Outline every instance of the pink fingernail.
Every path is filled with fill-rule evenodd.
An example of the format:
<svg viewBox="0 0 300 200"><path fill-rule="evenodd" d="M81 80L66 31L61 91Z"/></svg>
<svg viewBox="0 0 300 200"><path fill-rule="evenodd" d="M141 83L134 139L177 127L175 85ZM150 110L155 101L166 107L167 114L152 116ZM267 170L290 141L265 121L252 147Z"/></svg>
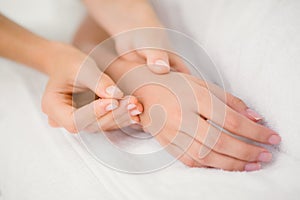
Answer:
<svg viewBox="0 0 300 200"><path fill-rule="evenodd" d="M136 107L136 105L134 104L129 104L127 107L128 110L130 110Z"/></svg>
<svg viewBox="0 0 300 200"><path fill-rule="evenodd" d="M142 113L138 110L133 110L133 112L132 110L130 114L133 116L135 116L140 114Z"/></svg>
<svg viewBox="0 0 300 200"><path fill-rule="evenodd" d="M264 162L270 162L272 159L272 154L269 152L263 152L259 154L258 159L259 161Z"/></svg>
<svg viewBox="0 0 300 200"><path fill-rule="evenodd" d="M253 110L249 108L249 109L246 110L247 114L251 117L258 121L259 120L263 119L262 118L262 116L261 116L256 112Z"/></svg>
<svg viewBox="0 0 300 200"><path fill-rule="evenodd" d="M138 124L138 122L134 120L131 119L130 122L132 124Z"/></svg>
<svg viewBox="0 0 300 200"><path fill-rule="evenodd" d="M281 141L281 137L278 135L271 135L268 140L268 141L270 144L274 144L275 145L280 143Z"/></svg>
<svg viewBox="0 0 300 200"><path fill-rule="evenodd" d="M170 67L168 63L163 60L156 60L154 64L157 65L168 68L169 70L170 68Z"/></svg>
<svg viewBox="0 0 300 200"><path fill-rule="evenodd" d="M117 98L122 98L124 94L123 93L117 86L113 85L106 88L106 93L112 97Z"/></svg>
<svg viewBox="0 0 300 200"><path fill-rule="evenodd" d="M245 165L245 171L256 171L260 169L261 169L261 164L259 163L249 163Z"/></svg>
<svg viewBox="0 0 300 200"><path fill-rule="evenodd" d="M117 104L113 103L111 104L109 104L108 107L107 105L105 109L107 110L105 111L110 111L115 109L119 106Z"/></svg>

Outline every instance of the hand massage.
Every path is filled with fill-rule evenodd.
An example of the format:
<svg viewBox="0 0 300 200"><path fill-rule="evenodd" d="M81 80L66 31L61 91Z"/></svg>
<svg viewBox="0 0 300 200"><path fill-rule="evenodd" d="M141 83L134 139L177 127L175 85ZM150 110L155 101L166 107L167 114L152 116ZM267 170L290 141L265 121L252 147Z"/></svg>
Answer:
<svg viewBox="0 0 300 200"><path fill-rule="evenodd" d="M98 199L97 187L107 199L134 199L142 197L129 191L122 191L122 184L133 183L132 187L141 191L159 181L163 188L158 191L144 193L146 199L162 199L170 197L164 189L170 182L164 183L163 177L181 176L180 183L175 188L187 181L196 181L189 175L197 173L206 180L210 175L214 177L208 185L212 185L217 176L224 177L235 177L242 182L242 177L254 176L258 173L266 173L275 164L278 150L282 141L281 132L271 127L265 114L258 114L252 100L250 105L242 97L248 97L247 92L240 96L227 90L226 80L216 81L207 78L206 71L212 71L213 77L222 74L215 64L219 65L191 37L167 25L160 15L158 2L143 0L85 0L80 2L86 10L69 43L45 37L23 26L0 10L0 57L22 65L18 70L30 70L30 75L23 74L24 79L38 80L39 75L45 78L44 88L40 91L40 107L36 106L43 114L37 114L46 130L56 133L21 141L26 134L18 139L18 143L25 143L34 152L48 152L48 156L41 158L36 154L33 162L47 163L55 169L50 177L46 176L47 184L61 186L60 182L71 182L68 190L75 187L83 187L82 192L75 192L76 197L64 192L59 193L62 199L79 199L84 196L90 199ZM10 168L2 167L0 175L0 199L18 199L19 195L7 185L18 180L17 176L2 176L2 172L9 174ZM192 45L199 46L199 59L204 67L192 62L188 57L192 50ZM44 187L35 193L29 192L24 199L40 199ZM69 169L65 167L75 162L80 164L60 178L55 175ZM138 182L155 175L153 182L138 186ZM200 197L196 190L186 194L189 199ZM175 49L182 47L181 40L189 47L181 52ZM31 128L43 133L36 121ZM46 200L56 196L48 189ZM20 181L15 188L22 188L26 181ZM10 64L6 65L3 74L9 73ZM193 170L187 177L182 169ZM154 150L142 151L149 146L155 146ZM22 174L22 170L13 168L16 174ZM33 115L28 115L27 120L34 121ZM18 162L10 160L6 162L14 165ZM5 144L0 156L4 158ZM44 174L44 170L39 167L38 173ZM251 179L253 185L257 181L262 179ZM207 199L216 199L216 195L211 198L206 193ZM48 160L54 156L58 162ZM266 197L272 197L272 193L266 193ZM140 144L129 144L131 140ZM251 188L247 182L245 190ZM184 195L179 192L178 199ZM48 146L48 139L52 146ZM37 148L46 148L41 151ZM223 177L222 181L229 180ZM115 184L115 189L110 188ZM120 182L114 182L120 178Z"/></svg>

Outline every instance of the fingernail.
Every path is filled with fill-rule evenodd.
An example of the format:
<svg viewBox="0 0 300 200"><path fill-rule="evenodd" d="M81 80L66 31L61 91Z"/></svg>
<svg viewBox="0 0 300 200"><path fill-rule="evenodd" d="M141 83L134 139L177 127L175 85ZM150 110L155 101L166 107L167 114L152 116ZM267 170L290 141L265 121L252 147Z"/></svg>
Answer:
<svg viewBox="0 0 300 200"><path fill-rule="evenodd" d="M112 104L107 105L105 109L107 110L105 111L110 111L115 109L119 106L114 103L110 103Z"/></svg>
<svg viewBox="0 0 300 200"><path fill-rule="evenodd" d="M129 104L127 107L128 110L130 110L136 107L136 105L134 104Z"/></svg>
<svg viewBox="0 0 300 200"><path fill-rule="evenodd" d="M113 85L106 88L106 93L112 97L118 98L122 98L123 96L123 92L116 86Z"/></svg>
<svg viewBox="0 0 300 200"><path fill-rule="evenodd" d="M260 163L249 163L245 165L245 171L255 171L261 169L261 167Z"/></svg>
<svg viewBox="0 0 300 200"><path fill-rule="evenodd" d="M138 122L134 120L131 119L130 122L132 124L138 124Z"/></svg>
<svg viewBox="0 0 300 200"><path fill-rule="evenodd" d="M261 117L258 113L251 109L247 109L246 111L248 115L249 115L255 119L256 121L257 119L257 121L262 119L262 115Z"/></svg>
<svg viewBox="0 0 300 200"><path fill-rule="evenodd" d="M170 68L170 67L168 63L163 60L156 60L154 64L157 65L168 68L169 70Z"/></svg>
<svg viewBox="0 0 300 200"><path fill-rule="evenodd" d="M272 154L269 152L263 152L259 154L258 159L259 161L264 162L270 162L272 159Z"/></svg>
<svg viewBox="0 0 300 200"><path fill-rule="evenodd" d="M130 114L133 116L135 116L140 114L142 113L138 110L133 110L133 112L132 110Z"/></svg>
<svg viewBox="0 0 300 200"><path fill-rule="evenodd" d="M281 142L281 137L278 135L271 135L269 139L268 138L268 142L271 144L275 144L273 145L278 144Z"/></svg>

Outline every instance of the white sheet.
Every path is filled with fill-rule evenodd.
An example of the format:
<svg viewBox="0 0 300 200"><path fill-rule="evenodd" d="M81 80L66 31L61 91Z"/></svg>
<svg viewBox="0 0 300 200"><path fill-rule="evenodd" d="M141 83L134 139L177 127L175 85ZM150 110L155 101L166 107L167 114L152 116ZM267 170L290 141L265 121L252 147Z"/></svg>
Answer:
<svg viewBox="0 0 300 200"><path fill-rule="evenodd" d="M282 145L277 149L273 149L275 160L261 171L249 173L234 173L204 169L190 169L178 163L155 173L140 175L133 175L116 172L98 163L83 147L76 136L48 127L46 117L40 112L40 101L46 77L36 72L26 69L19 65L2 59L0 61L0 131L0 199L10 200L21 199L160 199L273 199L298 199L300 187L299 182L300 173L299 169L300 159L298 115L300 109L299 80L300 48L300 1L263 0L247 1L234 0L228 1L213 0L209 1L195 1L165 0L154 2L155 6L168 26L188 33L204 45L219 68L228 84L228 89L242 98L264 116L270 126L280 133L283 139ZM49 38L65 41L69 41L73 32L84 12L78 1L64 0L49 1L29 0L25 1L2 1L0 11L16 20L32 30Z"/></svg>

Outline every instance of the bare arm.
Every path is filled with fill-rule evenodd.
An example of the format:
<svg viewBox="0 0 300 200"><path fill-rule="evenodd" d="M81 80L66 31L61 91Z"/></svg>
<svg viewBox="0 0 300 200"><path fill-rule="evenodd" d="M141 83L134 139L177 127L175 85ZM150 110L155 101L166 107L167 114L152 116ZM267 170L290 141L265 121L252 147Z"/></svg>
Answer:
<svg viewBox="0 0 300 200"><path fill-rule="evenodd" d="M40 71L48 74L47 64L49 59L48 56L52 54L52 50L53 46L51 42L36 35L27 30L0 14L0 56L10 59L23 64L27 65Z"/></svg>

